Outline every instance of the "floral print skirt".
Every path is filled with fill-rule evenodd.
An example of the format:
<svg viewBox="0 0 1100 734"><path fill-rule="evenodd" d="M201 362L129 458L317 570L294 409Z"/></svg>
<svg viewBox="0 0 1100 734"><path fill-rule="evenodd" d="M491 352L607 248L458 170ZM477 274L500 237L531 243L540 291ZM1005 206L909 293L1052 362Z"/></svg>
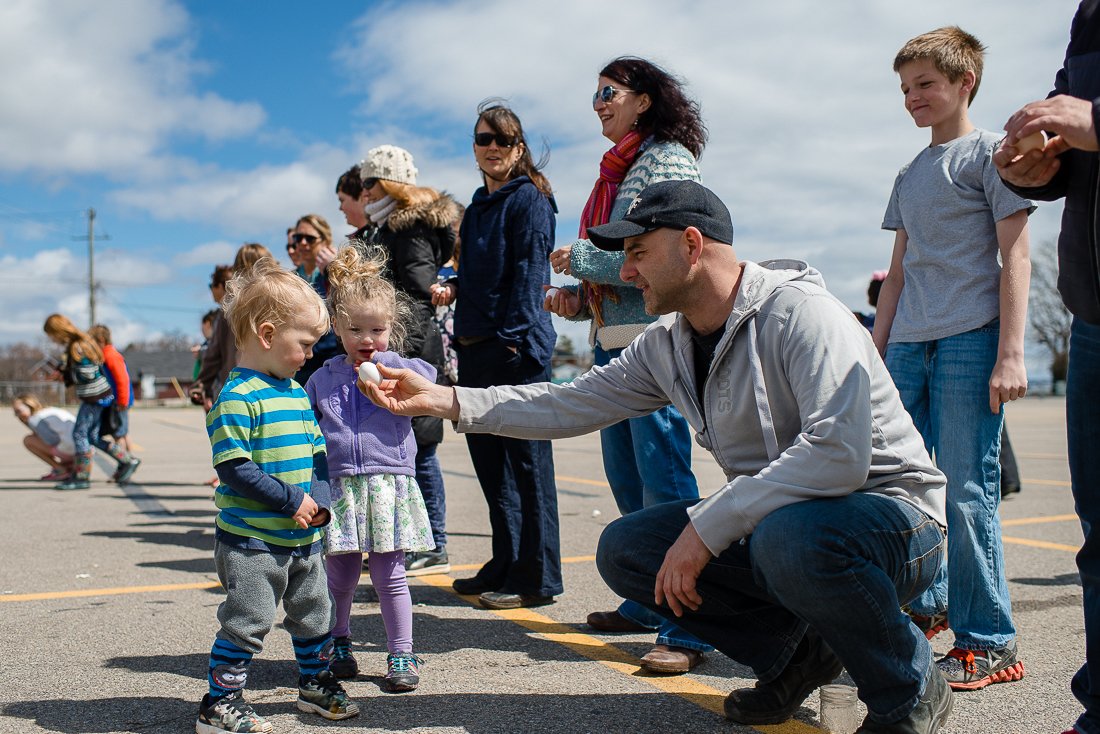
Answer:
<svg viewBox="0 0 1100 734"><path fill-rule="evenodd" d="M332 478L331 483L332 493L331 518L326 535L326 552L330 554L361 552L423 551L434 549L435 545L423 497L414 477L405 475L385 474L374 474Z"/></svg>

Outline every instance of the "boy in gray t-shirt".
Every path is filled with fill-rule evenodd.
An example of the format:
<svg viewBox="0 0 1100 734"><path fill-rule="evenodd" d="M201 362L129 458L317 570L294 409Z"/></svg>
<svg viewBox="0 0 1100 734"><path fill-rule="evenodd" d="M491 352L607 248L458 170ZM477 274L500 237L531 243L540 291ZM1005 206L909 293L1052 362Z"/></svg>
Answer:
<svg viewBox="0 0 1100 734"><path fill-rule="evenodd" d="M1022 678L1004 566L997 506L1000 498L998 457L1004 404L1025 394L1027 383L1023 346L1030 269L1026 220L1034 205L1006 190L991 160L999 136L974 128L967 111L980 83L984 48L976 38L954 26L926 33L907 42L894 60L906 106L918 127L931 127L931 144L901 170L895 182L882 227L896 232L891 266L881 292L873 335L906 407L947 479L948 539L946 565L936 582L908 606L914 621L929 638L949 625L955 635L954 648L936 664L953 689L969 690Z"/></svg>

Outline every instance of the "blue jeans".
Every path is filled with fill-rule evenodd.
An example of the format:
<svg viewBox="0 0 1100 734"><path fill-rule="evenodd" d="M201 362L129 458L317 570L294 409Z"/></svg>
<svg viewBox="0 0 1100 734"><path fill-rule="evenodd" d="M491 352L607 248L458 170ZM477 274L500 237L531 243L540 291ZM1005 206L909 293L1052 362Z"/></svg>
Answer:
<svg viewBox="0 0 1100 734"><path fill-rule="evenodd" d="M469 453L488 507L492 539L492 557L474 576L485 586L508 593L537 596L553 596L563 592L556 488L551 442L510 438L495 435L469 433L466 437ZM527 355L513 353L501 342L494 338L479 343L457 346L459 385L469 387L529 384L550 380L550 368Z"/></svg>
<svg viewBox="0 0 1100 734"><path fill-rule="evenodd" d="M668 406L645 416L624 420L600 431L604 471L620 513L625 515L653 505L687 499L699 499L697 482L691 469L691 429L676 407ZM680 629L673 623L627 599L618 608L619 614L635 623L659 631L656 643L710 652L712 647ZM622 349L605 350L597 345L594 354L595 365L604 366L622 353Z"/></svg>
<svg viewBox="0 0 1100 734"><path fill-rule="evenodd" d="M1071 691L1086 709L1076 723L1077 729L1086 734L1100 734L1100 534L1092 535L1092 528L1100 528L1100 467L1094 453L1100 443L1100 395L1096 392L1100 380L1100 327L1075 318L1072 324L1066 400L1068 451L1073 497L1084 535L1084 543L1077 557L1083 592L1086 655L1084 664L1072 679Z"/></svg>
<svg viewBox="0 0 1100 734"><path fill-rule="evenodd" d="M957 647L969 650L1001 649L1009 645L1016 636L1005 572L998 507L1000 502L1000 439L1004 411L994 415L989 408L989 382L996 360L999 332L996 321L985 327L934 341L890 344L885 358L887 367L899 391L903 403L937 465L947 478L948 548L946 562L934 584L910 606L915 613L927 615L947 610Z"/></svg>
<svg viewBox="0 0 1100 734"><path fill-rule="evenodd" d="M415 463L415 477L425 503L430 525L437 550L444 550L447 541L446 530L446 510L445 489L437 452L438 444L418 445Z"/></svg>
<svg viewBox="0 0 1100 734"><path fill-rule="evenodd" d="M860 491L843 497L799 502L774 511L762 520L746 542L733 544L705 566L696 584L703 601L697 611L686 610L677 623L731 658L751 668L762 682L771 682L785 669L808 626L813 627L845 665L876 722L889 722L905 716L915 707L933 665L930 643L899 608L929 586L942 560L944 535L934 521L913 506L897 498ZM605 528L597 552L597 565L605 581L617 593L671 619L671 609L654 605L655 579L666 553L688 523L687 509L697 501L660 504L620 518Z"/></svg>
<svg viewBox="0 0 1100 734"><path fill-rule="evenodd" d="M94 446L102 444L109 446L99 436L100 425L103 414L109 405L81 401L76 417L73 431L74 451L77 456L91 453Z"/></svg>

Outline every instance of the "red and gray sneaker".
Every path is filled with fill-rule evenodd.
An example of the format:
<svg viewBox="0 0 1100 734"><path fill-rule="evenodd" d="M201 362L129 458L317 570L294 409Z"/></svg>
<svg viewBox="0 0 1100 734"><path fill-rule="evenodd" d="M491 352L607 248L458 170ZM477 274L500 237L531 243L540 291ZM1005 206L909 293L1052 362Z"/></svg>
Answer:
<svg viewBox="0 0 1100 734"><path fill-rule="evenodd" d="M938 633L949 629L948 616L946 611L941 613L935 613L931 615L922 615L907 611L912 621L925 635L929 641Z"/></svg>
<svg viewBox="0 0 1100 734"><path fill-rule="evenodd" d="M1024 667L1022 662L1018 660L1016 644L998 650L976 651L954 648L935 664L953 690L975 690L983 688L990 684L1017 681L1024 677Z"/></svg>

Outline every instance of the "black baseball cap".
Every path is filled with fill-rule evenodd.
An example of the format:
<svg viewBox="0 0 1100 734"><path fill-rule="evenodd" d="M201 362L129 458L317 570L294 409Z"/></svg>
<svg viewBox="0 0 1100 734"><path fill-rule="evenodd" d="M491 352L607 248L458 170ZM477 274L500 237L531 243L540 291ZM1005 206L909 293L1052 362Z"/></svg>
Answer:
<svg viewBox="0 0 1100 734"><path fill-rule="evenodd" d="M624 239L637 236L662 228L681 230L694 226L707 237L732 246L733 234L732 220L728 209L714 193L697 182L685 180L660 181L645 188L635 197L623 219L587 229L587 236L597 248L610 251L624 250Z"/></svg>

